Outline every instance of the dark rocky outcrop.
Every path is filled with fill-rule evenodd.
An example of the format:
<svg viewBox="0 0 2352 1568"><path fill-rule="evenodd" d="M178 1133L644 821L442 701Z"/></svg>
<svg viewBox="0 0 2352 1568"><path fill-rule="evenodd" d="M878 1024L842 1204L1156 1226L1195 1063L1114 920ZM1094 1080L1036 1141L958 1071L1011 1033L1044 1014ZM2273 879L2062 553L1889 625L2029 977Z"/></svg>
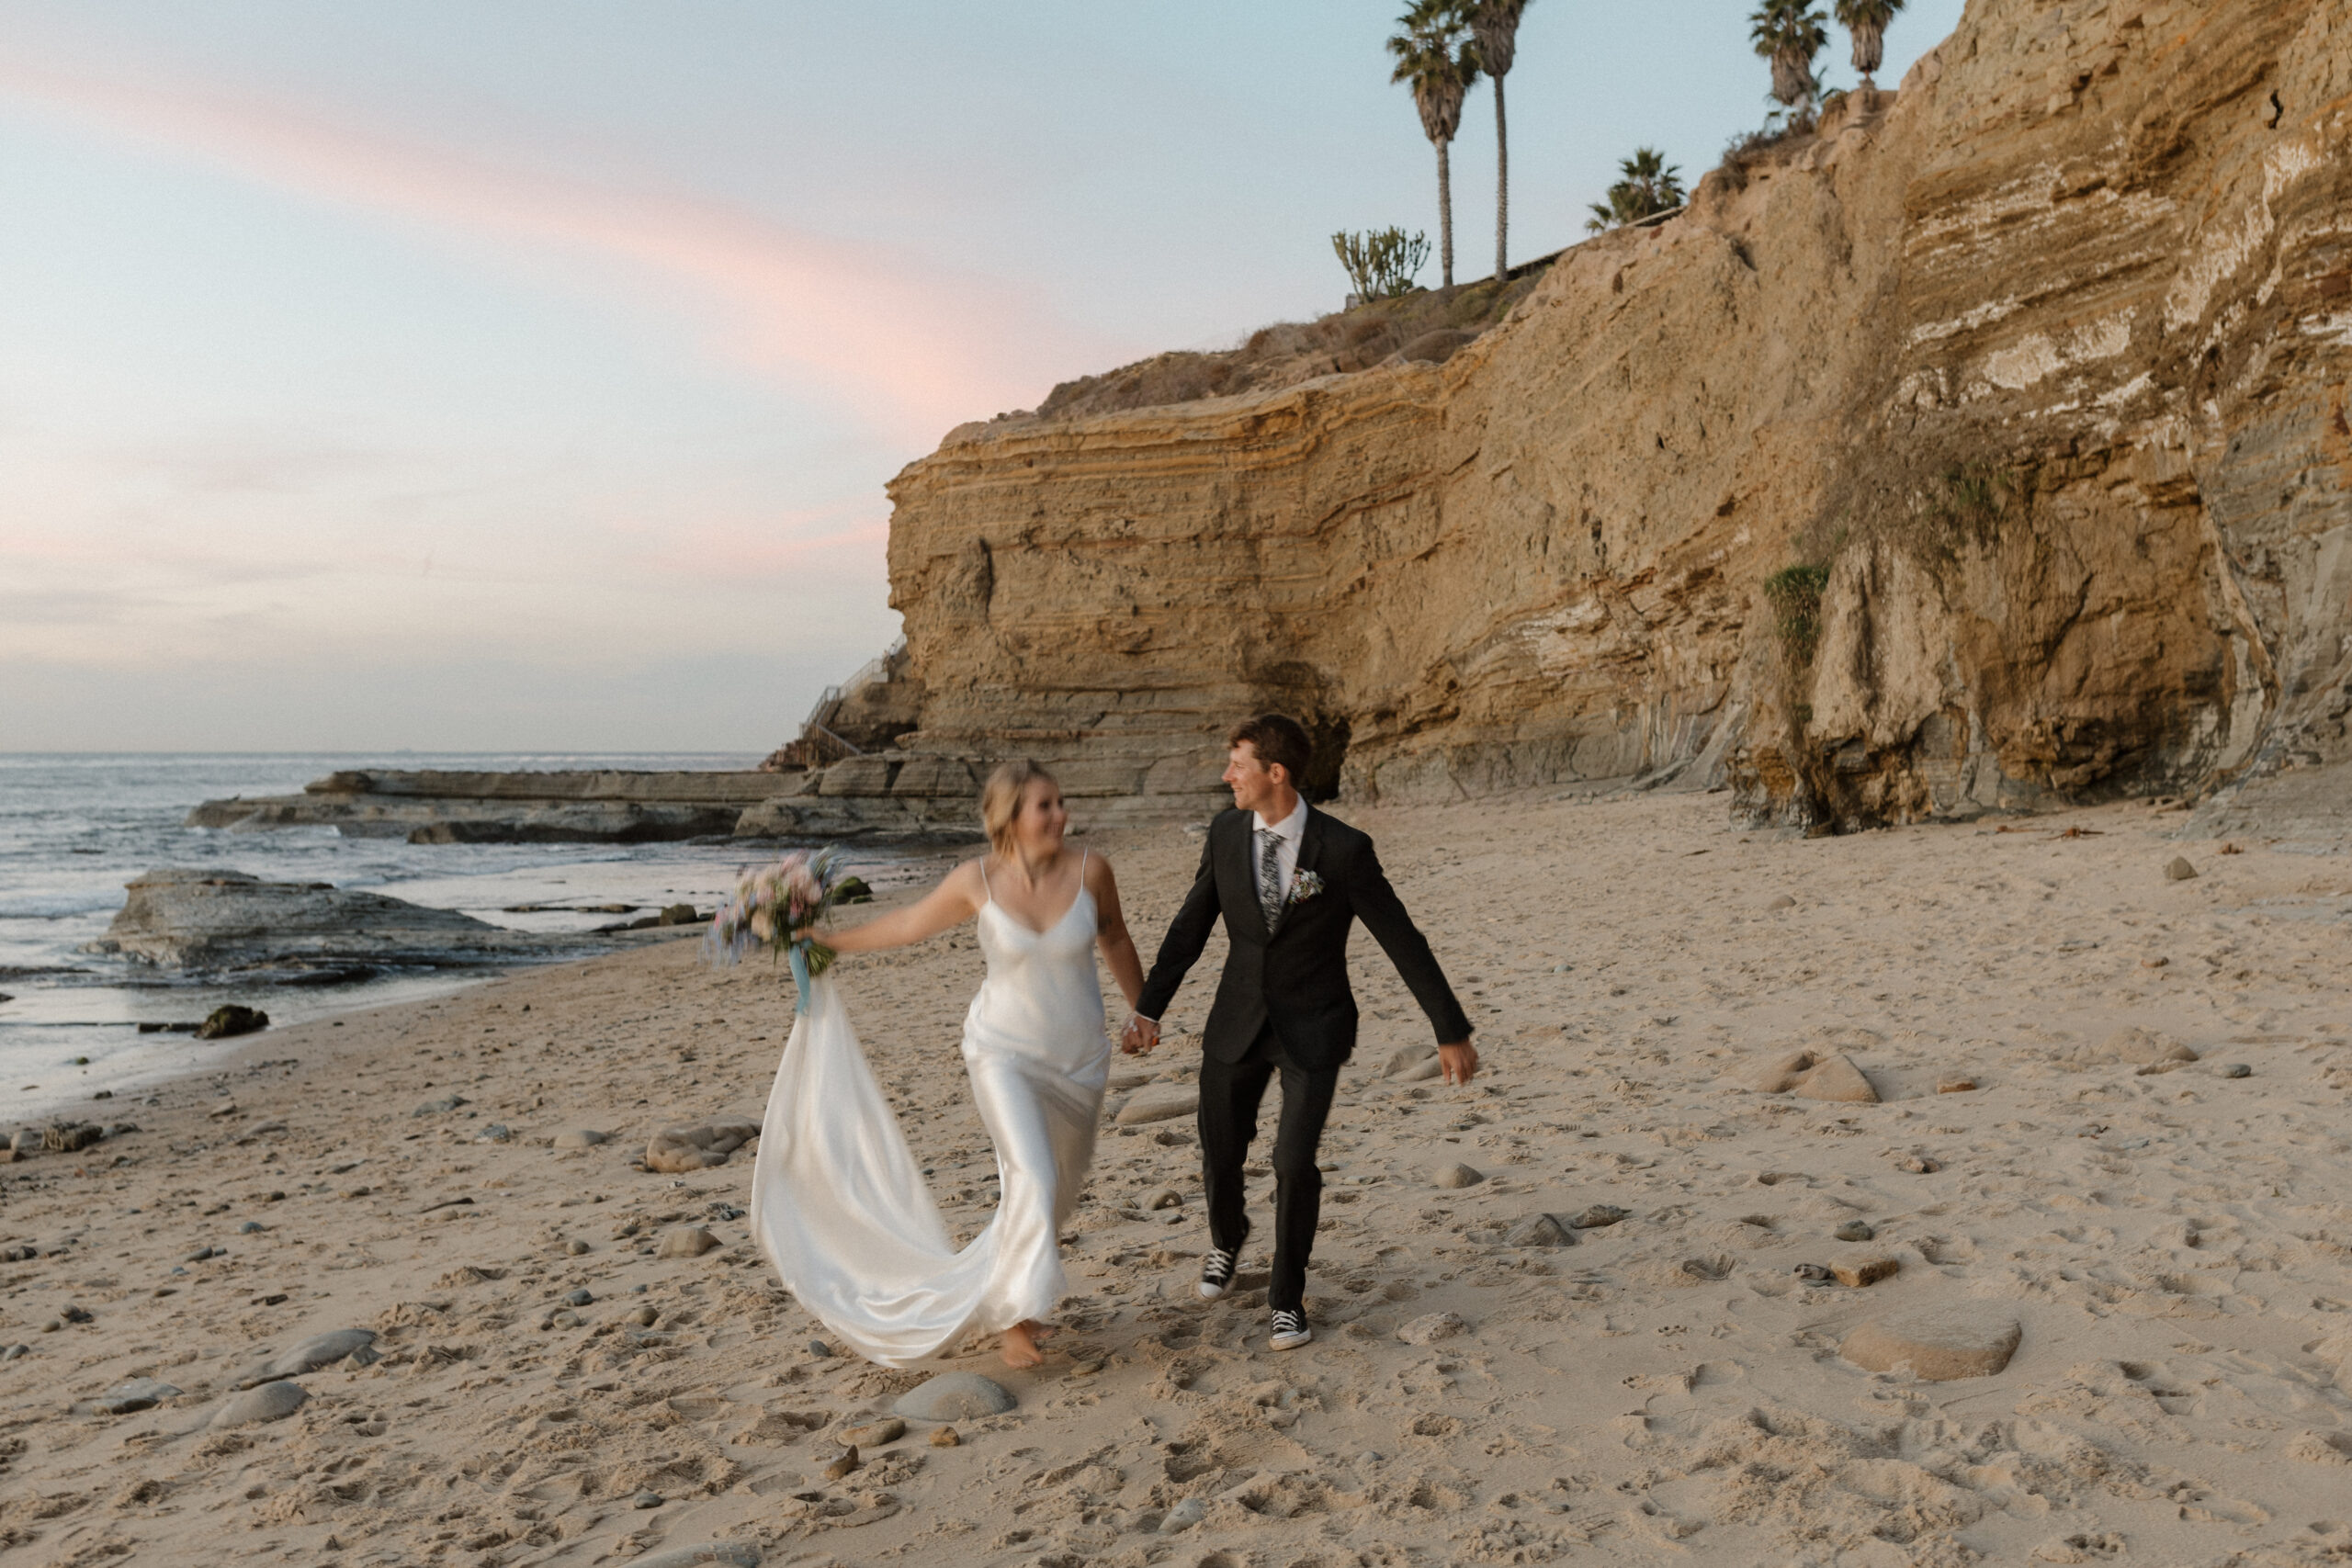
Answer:
<svg viewBox="0 0 2352 1568"><path fill-rule="evenodd" d="M87 945L87 951L163 969L293 979L322 971L346 973L385 966L435 966L540 961L576 952L597 951L624 937L550 936L503 930L457 911L426 908L375 893L337 888L328 884L268 882L233 870L165 868L128 884L129 897L103 938ZM209 1021L197 1032L205 1038L244 1031L227 1027L207 1035Z"/></svg>

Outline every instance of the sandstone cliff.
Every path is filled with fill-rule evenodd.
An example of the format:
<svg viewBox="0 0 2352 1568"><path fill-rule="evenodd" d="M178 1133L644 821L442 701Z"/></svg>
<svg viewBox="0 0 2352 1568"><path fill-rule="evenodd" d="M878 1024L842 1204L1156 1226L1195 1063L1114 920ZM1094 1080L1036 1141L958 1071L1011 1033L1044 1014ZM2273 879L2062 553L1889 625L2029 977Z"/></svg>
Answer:
<svg viewBox="0 0 2352 1568"><path fill-rule="evenodd" d="M1129 811L1191 808L1213 789L1222 725L1262 705L1309 716L1358 797L1422 797L1608 778L1735 784L1744 808L1788 821L1865 822L2104 793L2201 791L2260 767L2344 753L2352 665L2352 13L2332 0L1972 0L1961 28L1891 95L1839 104L1819 132L1708 176L1684 216L1566 252L1502 322L1439 364L1396 363L1263 391L1077 419L1034 417L966 427L894 480L890 568L922 713L871 787L920 796L934 773L967 791L966 761L1023 751L1057 761L1071 792Z"/></svg>

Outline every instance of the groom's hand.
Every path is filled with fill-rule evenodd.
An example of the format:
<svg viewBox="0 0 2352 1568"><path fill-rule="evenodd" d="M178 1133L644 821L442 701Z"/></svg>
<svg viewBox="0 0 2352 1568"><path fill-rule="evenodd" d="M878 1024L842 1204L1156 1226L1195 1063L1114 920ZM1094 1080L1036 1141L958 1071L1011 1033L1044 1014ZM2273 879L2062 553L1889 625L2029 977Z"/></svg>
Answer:
<svg viewBox="0 0 2352 1568"><path fill-rule="evenodd" d="M1471 1081L1476 1072L1479 1057L1475 1046L1466 1041L1462 1043L1442 1045L1438 1048L1442 1078L1444 1083L1465 1085Z"/></svg>
<svg viewBox="0 0 2352 1568"><path fill-rule="evenodd" d="M1151 1021L1132 1014L1121 1038L1121 1049L1125 1054L1139 1055L1148 1054L1159 1042L1159 1025Z"/></svg>

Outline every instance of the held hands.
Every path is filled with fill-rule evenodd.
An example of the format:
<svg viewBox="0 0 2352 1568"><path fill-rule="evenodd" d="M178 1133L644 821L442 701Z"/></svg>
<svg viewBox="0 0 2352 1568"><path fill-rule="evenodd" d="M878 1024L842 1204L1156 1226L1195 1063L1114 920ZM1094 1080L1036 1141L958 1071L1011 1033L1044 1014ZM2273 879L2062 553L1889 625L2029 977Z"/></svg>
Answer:
<svg viewBox="0 0 2352 1568"><path fill-rule="evenodd" d="M1148 1055L1159 1043L1160 1031L1158 1023L1132 1014L1120 1039L1120 1049L1125 1054L1132 1055Z"/></svg>
<svg viewBox="0 0 2352 1568"><path fill-rule="evenodd" d="M1477 1069L1479 1058L1476 1047L1466 1041L1459 1043L1444 1044L1438 1047L1442 1080L1450 1085L1466 1085L1472 1080Z"/></svg>

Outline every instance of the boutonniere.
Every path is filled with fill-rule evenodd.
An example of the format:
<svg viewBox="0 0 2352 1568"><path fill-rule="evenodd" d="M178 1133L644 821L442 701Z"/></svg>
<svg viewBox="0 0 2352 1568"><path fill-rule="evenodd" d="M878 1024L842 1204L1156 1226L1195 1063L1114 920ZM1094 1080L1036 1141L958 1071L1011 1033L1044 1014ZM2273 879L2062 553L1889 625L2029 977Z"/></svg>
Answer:
<svg viewBox="0 0 2352 1568"><path fill-rule="evenodd" d="M1320 895L1324 889L1324 882L1317 873L1310 869L1301 868L1295 873L1293 883L1284 905L1285 908L1297 905Z"/></svg>

